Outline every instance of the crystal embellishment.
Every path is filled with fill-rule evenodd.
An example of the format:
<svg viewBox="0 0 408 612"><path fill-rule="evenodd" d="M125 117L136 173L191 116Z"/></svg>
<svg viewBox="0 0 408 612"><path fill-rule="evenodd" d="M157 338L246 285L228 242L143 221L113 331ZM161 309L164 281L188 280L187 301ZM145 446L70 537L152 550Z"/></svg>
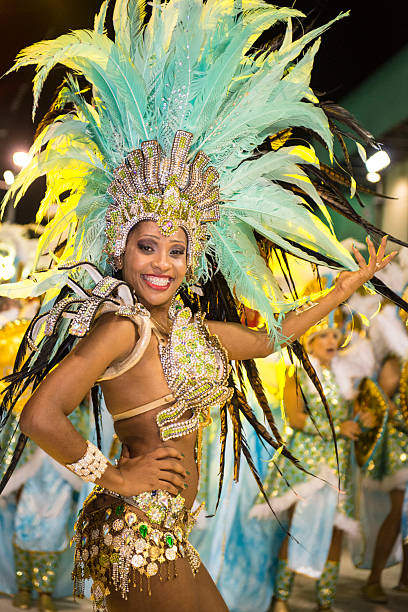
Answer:
<svg viewBox="0 0 408 612"><path fill-rule="evenodd" d="M114 171L114 179L108 190L113 202L107 210L105 231L107 240L105 249L112 262L123 254L129 232L139 221L150 220L157 223L163 235L170 236L179 228L184 228L188 238L187 256L189 269L194 270L203 251L207 236L205 224L219 220L219 176L214 167L208 166L210 159L202 151L196 154L191 164L186 163L194 135L184 130L178 130L175 135L171 153L169 158L163 156L159 143L154 140L143 142L140 149L133 150Z"/></svg>
<svg viewBox="0 0 408 612"><path fill-rule="evenodd" d="M176 402L158 413L156 419L161 434L161 438L165 441L187 435L197 430L200 425L207 425L210 421L211 408L218 408L231 398L232 391L228 384L230 368L225 351L216 337L211 335L201 316L192 317L190 308L183 308L175 312L169 340L166 345L159 344L160 358L167 383L175 398ZM185 420L181 420L186 411L192 411L192 416Z"/></svg>

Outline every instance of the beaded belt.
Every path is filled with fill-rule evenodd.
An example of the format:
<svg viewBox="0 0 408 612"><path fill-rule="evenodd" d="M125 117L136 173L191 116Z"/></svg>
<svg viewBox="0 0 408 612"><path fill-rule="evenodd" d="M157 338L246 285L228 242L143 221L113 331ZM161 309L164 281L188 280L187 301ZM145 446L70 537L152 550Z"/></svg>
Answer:
<svg viewBox="0 0 408 612"><path fill-rule="evenodd" d="M164 491L146 492L131 498L125 498L109 491L96 487L86 500L75 527L74 541L76 546L73 576L74 584L74 595L81 598L84 596L84 582L88 577L93 579L91 595L95 611L106 611L106 598L112 586L126 599L130 586L142 590L145 582L149 596L151 592L150 579L157 574L163 581L163 569L168 580L176 576L175 562L177 558L187 558L194 575L198 571L201 562L197 552L187 539L201 508L192 513L185 508L185 499L179 495L175 497ZM92 502L103 494L112 497L105 506L92 510ZM144 518L134 510L141 510L147 518Z"/></svg>

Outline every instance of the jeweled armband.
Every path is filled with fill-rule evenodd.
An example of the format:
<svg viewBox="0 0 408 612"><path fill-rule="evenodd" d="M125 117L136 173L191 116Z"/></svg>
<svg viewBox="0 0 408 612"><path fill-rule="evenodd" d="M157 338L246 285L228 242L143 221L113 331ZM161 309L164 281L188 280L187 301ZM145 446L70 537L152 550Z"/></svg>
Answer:
<svg viewBox="0 0 408 612"><path fill-rule="evenodd" d="M294 311L296 315L302 314L302 313L307 311L314 307L318 304L318 302L314 302L310 300L309 300L297 307Z"/></svg>
<svg viewBox="0 0 408 612"><path fill-rule="evenodd" d="M108 464L108 460L98 448L87 439L87 449L85 453L77 462L70 464L66 464L66 467L86 482L94 482L102 476L106 469Z"/></svg>

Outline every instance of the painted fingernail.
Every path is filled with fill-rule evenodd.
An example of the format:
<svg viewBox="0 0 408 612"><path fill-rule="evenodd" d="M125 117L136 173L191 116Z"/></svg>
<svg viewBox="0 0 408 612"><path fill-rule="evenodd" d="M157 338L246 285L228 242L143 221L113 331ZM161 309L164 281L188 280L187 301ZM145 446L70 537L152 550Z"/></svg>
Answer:
<svg viewBox="0 0 408 612"><path fill-rule="evenodd" d="M187 469L186 471L186 474L189 475L190 475L190 473Z"/></svg>
<svg viewBox="0 0 408 612"><path fill-rule="evenodd" d="M184 488L188 488L188 484L184 483Z"/></svg>
<svg viewBox="0 0 408 612"><path fill-rule="evenodd" d="M185 457L184 453L181 453L181 456L184 457Z"/></svg>

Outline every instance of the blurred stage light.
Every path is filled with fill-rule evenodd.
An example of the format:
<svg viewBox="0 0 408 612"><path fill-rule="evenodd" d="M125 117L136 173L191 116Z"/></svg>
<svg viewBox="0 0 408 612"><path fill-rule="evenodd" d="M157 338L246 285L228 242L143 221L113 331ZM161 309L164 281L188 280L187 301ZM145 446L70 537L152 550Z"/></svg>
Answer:
<svg viewBox="0 0 408 612"><path fill-rule="evenodd" d="M6 185L10 186L13 184L14 180L14 175L12 171L8 170L6 170L3 174L4 182L5 180Z"/></svg>
<svg viewBox="0 0 408 612"><path fill-rule="evenodd" d="M366 160L366 167L369 173L376 173L383 169L389 165L391 160L387 152L382 150L377 152Z"/></svg>
<svg viewBox="0 0 408 612"><path fill-rule="evenodd" d="M381 179L381 177L379 173L377 172L368 172L366 176L367 180L372 183L376 183L380 181Z"/></svg>
<svg viewBox="0 0 408 612"><path fill-rule="evenodd" d="M20 151L18 151L13 154L13 162L17 167L24 168L30 163L31 159L30 155L26 152Z"/></svg>
<svg viewBox="0 0 408 612"><path fill-rule="evenodd" d="M13 263L9 258L5 257L0 257L0 280L5 281L10 280L14 276L16 271L15 267Z"/></svg>

